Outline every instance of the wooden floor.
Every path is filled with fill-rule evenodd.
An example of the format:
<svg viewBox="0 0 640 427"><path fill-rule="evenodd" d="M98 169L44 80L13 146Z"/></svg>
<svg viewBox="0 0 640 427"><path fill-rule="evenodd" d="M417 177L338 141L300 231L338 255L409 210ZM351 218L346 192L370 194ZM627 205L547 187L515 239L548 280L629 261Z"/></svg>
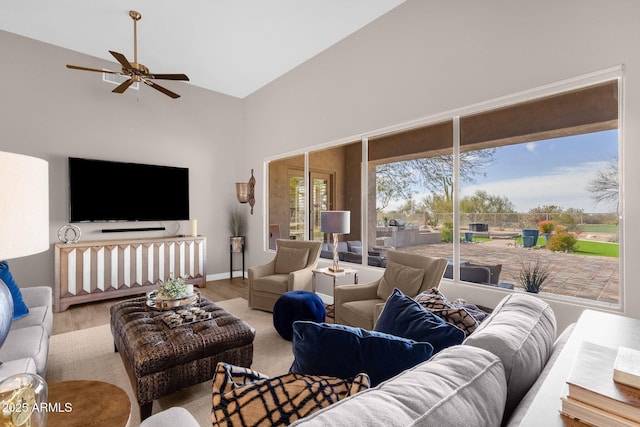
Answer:
<svg viewBox="0 0 640 427"><path fill-rule="evenodd" d="M53 334L59 334L93 327L108 324L110 320L110 308L115 302L132 298L126 297L124 298L107 300L98 302L74 305L67 310L62 312L53 314ZM248 299L248 280L237 277L232 280L227 279L207 282L206 288L199 289L202 296L214 302L237 298L240 297Z"/></svg>

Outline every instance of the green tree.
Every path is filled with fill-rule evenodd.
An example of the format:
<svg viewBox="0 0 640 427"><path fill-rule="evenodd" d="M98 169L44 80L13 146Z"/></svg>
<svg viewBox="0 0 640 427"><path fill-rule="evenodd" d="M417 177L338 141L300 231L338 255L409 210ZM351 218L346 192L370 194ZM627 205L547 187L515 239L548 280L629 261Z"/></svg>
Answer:
<svg viewBox="0 0 640 427"><path fill-rule="evenodd" d="M460 205L461 212L466 213L511 213L515 212L513 203L505 196L491 195L482 190L477 190L473 195L467 196L461 200Z"/></svg>

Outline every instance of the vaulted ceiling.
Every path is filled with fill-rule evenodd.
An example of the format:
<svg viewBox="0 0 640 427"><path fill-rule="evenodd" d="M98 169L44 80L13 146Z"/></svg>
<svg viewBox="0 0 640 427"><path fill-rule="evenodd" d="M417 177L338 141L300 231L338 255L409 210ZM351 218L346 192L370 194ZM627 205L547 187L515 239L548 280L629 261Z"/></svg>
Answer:
<svg viewBox="0 0 640 427"><path fill-rule="evenodd" d="M129 15L129 9L142 13L142 18L137 24L138 61L157 73L186 73L190 78L190 84L236 97L243 98L284 74L373 21L406 0L194 0L177 2L165 0L55 0L1 0L0 5L0 29L85 54L113 62L112 70L119 71L119 65L107 51L113 50L133 59L133 22Z"/></svg>

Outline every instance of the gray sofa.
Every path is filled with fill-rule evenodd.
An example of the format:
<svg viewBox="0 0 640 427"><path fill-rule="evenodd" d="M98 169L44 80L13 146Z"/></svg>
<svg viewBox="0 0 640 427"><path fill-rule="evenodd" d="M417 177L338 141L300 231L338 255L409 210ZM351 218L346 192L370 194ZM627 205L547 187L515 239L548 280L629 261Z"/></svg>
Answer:
<svg viewBox="0 0 640 427"><path fill-rule="evenodd" d="M517 426L571 332L571 327L556 340L556 322L554 314L548 304L529 294L514 293L505 297L486 320L460 345L445 349L426 362L420 364L373 388L349 397L292 424L296 426L351 426L355 425L378 426L445 426L450 425L483 426ZM163 426L164 417L177 415L173 412L169 414L159 413L146 420L143 426ZM181 412L181 426L197 425L188 413Z"/></svg>
<svg viewBox="0 0 640 427"><path fill-rule="evenodd" d="M338 242L338 256L340 261L351 262L351 263L360 264L362 263L362 245L361 241ZM368 265L385 268L387 262L386 258L382 253L374 251L368 251ZM323 242L320 257L327 259L333 259L333 243Z"/></svg>
<svg viewBox="0 0 640 427"><path fill-rule="evenodd" d="M52 288L44 286L21 288L23 299L29 310L28 315L11 323L10 329L5 341L0 348L0 381L12 375L23 373L32 373L45 377L46 373L49 344L53 324L52 301Z"/></svg>

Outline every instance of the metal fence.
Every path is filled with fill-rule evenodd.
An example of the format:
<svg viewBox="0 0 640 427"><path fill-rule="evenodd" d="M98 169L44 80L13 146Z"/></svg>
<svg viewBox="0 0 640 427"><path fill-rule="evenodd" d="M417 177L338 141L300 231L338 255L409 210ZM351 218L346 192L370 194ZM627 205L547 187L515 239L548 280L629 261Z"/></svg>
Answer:
<svg viewBox="0 0 640 427"><path fill-rule="evenodd" d="M618 225L618 215L614 213L565 212L559 213L551 212L543 213L460 213L461 228L466 228L471 223L480 223L487 224L491 230L505 230L535 227L539 221L552 220L558 224L564 225L570 229L580 225L591 224L603 224ZM453 221L453 213L428 213L400 214L378 213L378 224L383 225L384 217L401 219L410 225L438 227L448 221Z"/></svg>

